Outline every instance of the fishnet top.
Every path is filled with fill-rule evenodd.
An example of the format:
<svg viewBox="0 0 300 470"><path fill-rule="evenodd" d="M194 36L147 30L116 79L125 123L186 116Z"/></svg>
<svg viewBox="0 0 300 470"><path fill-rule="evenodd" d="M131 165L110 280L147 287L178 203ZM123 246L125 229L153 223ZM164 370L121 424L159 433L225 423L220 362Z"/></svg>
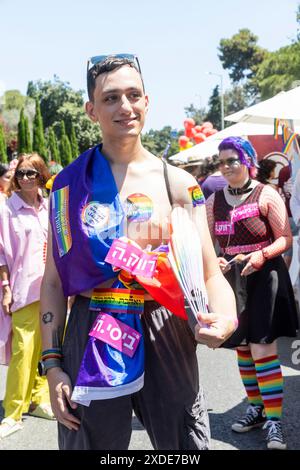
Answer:
<svg viewBox="0 0 300 470"><path fill-rule="evenodd" d="M262 216L266 218L273 232L273 243L265 248L264 248L253 253L250 259L252 266L256 269L260 269L266 260L273 258L280 255L290 247L292 243L292 236L289 223L288 215L283 201L279 194L271 187L265 184L258 196L257 203ZM212 194L206 202L206 207L208 223L212 239L215 240L216 237L214 231L215 222L214 217L214 212L215 194Z"/></svg>

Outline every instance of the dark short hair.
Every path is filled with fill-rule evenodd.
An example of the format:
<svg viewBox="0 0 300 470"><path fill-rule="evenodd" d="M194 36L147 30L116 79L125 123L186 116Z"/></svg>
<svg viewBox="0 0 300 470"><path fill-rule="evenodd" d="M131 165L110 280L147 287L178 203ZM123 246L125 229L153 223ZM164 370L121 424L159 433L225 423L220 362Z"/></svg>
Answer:
<svg viewBox="0 0 300 470"><path fill-rule="evenodd" d="M27 154L21 154L18 159L18 163L15 169L15 171L10 183L10 188L9 188L11 192L21 189L17 179L15 175L21 164L28 160L33 167L33 168L39 172L38 180L40 188L44 188L46 183L51 176L47 167L42 157L35 153L31 153Z"/></svg>
<svg viewBox="0 0 300 470"><path fill-rule="evenodd" d="M1 163L0 164L0 177L4 176L9 170L9 166L7 164Z"/></svg>
<svg viewBox="0 0 300 470"><path fill-rule="evenodd" d="M260 182L264 184L267 182L270 177L272 172L276 167L276 162L270 159L264 159L259 162L259 165L256 178L259 182Z"/></svg>
<svg viewBox="0 0 300 470"><path fill-rule="evenodd" d="M106 59L95 65L87 72L87 88L89 100L93 102L93 97L96 84L96 78L101 74L113 71L123 66L128 65L136 70L140 74L143 85L144 90L144 83L142 77L138 68L134 61L127 58L123 58L111 56L108 56Z"/></svg>

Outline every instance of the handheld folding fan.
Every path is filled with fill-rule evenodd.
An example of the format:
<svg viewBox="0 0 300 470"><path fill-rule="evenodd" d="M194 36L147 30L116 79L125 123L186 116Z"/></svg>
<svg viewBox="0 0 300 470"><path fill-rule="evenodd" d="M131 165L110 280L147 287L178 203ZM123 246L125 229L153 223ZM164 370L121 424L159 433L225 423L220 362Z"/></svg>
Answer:
<svg viewBox="0 0 300 470"><path fill-rule="evenodd" d="M172 233L170 239L168 257L173 271L179 283L188 304L186 311L189 319L193 326L197 323L201 324L198 319L198 313L208 313L208 308L207 306L208 302L204 279L201 239L196 226L185 209L181 207L175 207L171 214L171 219Z"/></svg>

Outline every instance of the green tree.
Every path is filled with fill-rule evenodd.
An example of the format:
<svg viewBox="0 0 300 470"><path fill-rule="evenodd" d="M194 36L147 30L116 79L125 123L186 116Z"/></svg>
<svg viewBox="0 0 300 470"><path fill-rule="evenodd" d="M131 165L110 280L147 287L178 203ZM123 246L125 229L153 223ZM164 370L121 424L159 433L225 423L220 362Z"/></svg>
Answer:
<svg viewBox="0 0 300 470"><path fill-rule="evenodd" d="M251 105L252 101L245 86L241 85L242 86L236 85L225 91L224 97L224 101L225 115L232 114L241 110ZM228 126L232 124L227 123ZM226 120L225 125L226 127Z"/></svg>
<svg viewBox="0 0 300 470"><path fill-rule="evenodd" d="M263 100L271 97L283 90L290 90L295 82L299 83L300 75L300 41L288 46L283 47L276 51L269 53L259 67L255 79L256 86L260 91L260 95Z"/></svg>
<svg viewBox="0 0 300 470"><path fill-rule="evenodd" d="M172 129L171 126L166 126L160 130L155 130L151 129L149 131L142 135L142 142L146 149L158 157L162 157L166 149L168 149L168 155L172 155L178 152L179 150L177 139L172 138L171 133Z"/></svg>
<svg viewBox="0 0 300 470"><path fill-rule="evenodd" d="M72 151L70 142L68 137L66 133L65 125L64 121L61 121L60 132L61 130L60 141L60 152L61 162L64 167L68 165L72 162Z"/></svg>
<svg viewBox="0 0 300 470"><path fill-rule="evenodd" d="M55 76L53 82L47 81L29 82L27 92L27 96L40 99L41 111L46 131L51 125L59 135L60 129L60 123L63 119L65 123L67 135L71 135L71 127L74 126L75 132L79 147L79 151L82 152L88 148L99 143L101 139L101 135L99 126L91 122L85 112L84 108L83 91L74 91L69 84L60 80Z"/></svg>
<svg viewBox="0 0 300 470"><path fill-rule="evenodd" d="M190 104L190 105L184 108L185 113L187 118L193 118L196 124L201 125L204 120L205 122L207 111L205 107L203 107L197 108L194 104Z"/></svg>
<svg viewBox="0 0 300 470"><path fill-rule="evenodd" d="M69 83L61 81L57 76L54 76L53 82L49 81L28 82L27 96L39 100L45 129L51 126L57 121L57 112L65 103L69 103L73 104L77 107L83 107L84 102L83 99L83 90L75 91L71 88Z"/></svg>
<svg viewBox="0 0 300 470"><path fill-rule="evenodd" d="M101 141L101 135L100 128L98 124L94 124L88 117L83 107L78 107L71 103L66 103L62 106L61 106L57 112L57 120L54 125L54 129L59 133L61 119L65 122L66 130L67 134L71 136L71 128L73 125L77 139L80 153L91 147L97 144Z"/></svg>
<svg viewBox="0 0 300 470"><path fill-rule="evenodd" d="M24 109L22 108L21 110L20 117L18 125L18 154L22 154L27 152L26 137L25 132L26 134L25 123Z"/></svg>
<svg viewBox="0 0 300 470"><path fill-rule="evenodd" d="M221 129L221 98L219 92L219 87L220 86L216 85L213 90L212 94L209 99L208 104L208 111L205 117L205 120L208 121L212 122L212 123L216 129Z"/></svg>
<svg viewBox="0 0 300 470"><path fill-rule="evenodd" d="M72 151L72 155L73 159L77 158L79 155L79 149L76 135L74 125L73 127L73 123L71 126L70 141Z"/></svg>
<svg viewBox="0 0 300 470"><path fill-rule="evenodd" d="M254 97L258 91L255 87L255 83L251 83L251 79L255 76L259 66L263 61L268 51L257 45L258 37L251 32L250 30L245 28L246 29L240 29L239 32L228 39L221 39L219 47L219 58L224 69L229 71L229 75L233 83L237 84L243 80L248 80L249 91Z"/></svg>
<svg viewBox="0 0 300 470"><path fill-rule="evenodd" d="M36 151L39 155L43 157L46 162L47 158L47 154L45 142L43 123L40 109L40 105L38 99L36 99L36 112L33 124L33 144L32 146L34 151Z"/></svg>
<svg viewBox="0 0 300 470"><path fill-rule="evenodd" d="M3 163L7 163L8 158L7 155L7 148L5 138L4 130L2 125L0 123L0 162Z"/></svg>
<svg viewBox="0 0 300 470"><path fill-rule="evenodd" d="M26 99L26 97L21 94L19 90L7 90L4 94L4 106L6 110L11 110L15 109L20 111L25 105Z"/></svg>
<svg viewBox="0 0 300 470"><path fill-rule="evenodd" d="M35 114L35 101L31 98L21 95L19 91L15 90L6 91L1 101L0 108L0 119L4 122L5 126L6 141L9 147L12 149L11 142L15 140L17 136L18 130L18 124L20 120L20 112L23 107L24 113L29 120L30 127L31 129L33 121Z"/></svg>
<svg viewBox="0 0 300 470"><path fill-rule="evenodd" d="M57 163L61 164L61 162L56 135L52 127L50 127L48 137L48 147L50 155L50 160L54 161Z"/></svg>
<svg viewBox="0 0 300 470"><path fill-rule="evenodd" d="M32 151L32 144L30 130L29 125L29 121L27 117L25 115L24 120L25 140L25 143L26 153L31 153Z"/></svg>
<svg viewBox="0 0 300 470"><path fill-rule="evenodd" d="M221 129L221 102L219 90L219 86L217 84L214 88L208 102L208 108L197 109L192 103L189 107L184 108L188 117L192 117L196 123L201 125L205 121L211 121L215 129ZM245 85L233 85L230 89L225 91L224 96L224 114L231 114L243 109L251 104L249 95ZM231 125L225 121L225 122L225 127Z"/></svg>

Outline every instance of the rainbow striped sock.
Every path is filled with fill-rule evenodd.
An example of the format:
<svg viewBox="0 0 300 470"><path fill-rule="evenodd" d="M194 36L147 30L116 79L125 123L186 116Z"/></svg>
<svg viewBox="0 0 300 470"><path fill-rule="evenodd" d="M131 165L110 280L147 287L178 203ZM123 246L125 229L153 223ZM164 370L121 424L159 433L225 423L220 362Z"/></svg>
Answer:
<svg viewBox="0 0 300 470"><path fill-rule="evenodd" d="M264 404L266 415L268 420L280 420L282 415L283 385L283 379L279 360L277 354L272 356L266 357L255 361L256 375L260 391Z"/></svg>
<svg viewBox="0 0 300 470"><path fill-rule="evenodd" d="M249 403L253 405L259 405L263 406L263 401L260 392L257 380L256 373L255 364L252 357L250 350L245 350L237 349L238 365L242 381L244 385L247 395Z"/></svg>

